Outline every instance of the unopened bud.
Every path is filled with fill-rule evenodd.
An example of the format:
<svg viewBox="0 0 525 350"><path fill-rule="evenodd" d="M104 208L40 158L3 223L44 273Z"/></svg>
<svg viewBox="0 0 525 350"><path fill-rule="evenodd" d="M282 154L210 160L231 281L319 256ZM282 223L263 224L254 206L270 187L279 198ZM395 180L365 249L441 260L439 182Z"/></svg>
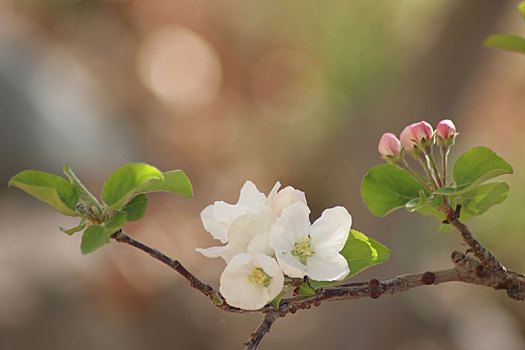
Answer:
<svg viewBox="0 0 525 350"><path fill-rule="evenodd" d="M381 155L385 160L389 162L396 162L400 159L401 155L402 148L401 143L395 135L391 133L384 133L381 138L378 145L378 150Z"/></svg>
<svg viewBox="0 0 525 350"><path fill-rule="evenodd" d="M450 146L454 144L456 135L457 135L456 130L454 123L451 120L447 119L439 122L436 129L437 144L441 146Z"/></svg>
<svg viewBox="0 0 525 350"><path fill-rule="evenodd" d="M401 143L404 149L408 152L416 152L420 149L430 146L433 142L433 130L431 125L427 122L421 121L422 122L415 123L408 126L402 131L400 135Z"/></svg>

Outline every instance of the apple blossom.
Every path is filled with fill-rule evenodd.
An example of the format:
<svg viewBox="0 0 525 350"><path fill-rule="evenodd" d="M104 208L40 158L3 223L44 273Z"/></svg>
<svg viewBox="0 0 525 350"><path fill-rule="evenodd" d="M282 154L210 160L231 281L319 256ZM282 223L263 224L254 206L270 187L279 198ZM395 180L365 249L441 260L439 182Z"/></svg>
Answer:
<svg viewBox="0 0 525 350"><path fill-rule="evenodd" d="M292 278L300 278L307 276L320 281L331 281L344 279L350 272L346 259L339 253L346 243L351 225L351 216L345 208L337 207L326 209L322 214L312 225L309 219L310 210L303 202L297 202L285 209L280 217L272 227L270 237L271 246L275 249L276 257L284 273Z"/></svg>
<svg viewBox="0 0 525 350"><path fill-rule="evenodd" d="M451 120L447 119L439 122L436 129L436 133L437 141L438 145L445 146L450 146L454 144L456 135L457 135L456 130L454 123Z"/></svg>
<svg viewBox="0 0 525 350"><path fill-rule="evenodd" d="M232 306L247 310L255 310L260 309L276 297L282 290L284 286L284 277L280 267L274 259L263 254L257 253L253 254L241 253L234 256L230 261L221 275L220 280L220 292L225 298L228 304Z"/></svg>
<svg viewBox="0 0 525 350"><path fill-rule="evenodd" d="M204 209L200 216L206 229L213 237L228 245L212 247L204 249L199 248L195 250L210 258L222 257L227 263L235 255L241 253L261 253L269 255L274 254L269 242L270 229L273 224L284 208L298 201L306 203L306 199L304 193L289 186L278 192L281 183L277 182L267 197L257 189L253 182L247 181L241 190L241 194L238 203L233 205L218 201Z"/></svg>
<svg viewBox="0 0 525 350"><path fill-rule="evenodd" d="M385 160L389 161L397 161L401 157L401 153L402 149L401 143L395 135L391 133L384 133L381 138L378 145L378 150L381 155Z"/></svg>
<svg viewBox="0 0 525 350"><path fill-rule="evenodd" d="M431 125L424 121L420 121L422 122L414 123L408 126L401 132L400 137L401 143L404 149L408 152L412 152L416 151L420 148L426 147L431 145L433 141L433 130Z"/></svg>

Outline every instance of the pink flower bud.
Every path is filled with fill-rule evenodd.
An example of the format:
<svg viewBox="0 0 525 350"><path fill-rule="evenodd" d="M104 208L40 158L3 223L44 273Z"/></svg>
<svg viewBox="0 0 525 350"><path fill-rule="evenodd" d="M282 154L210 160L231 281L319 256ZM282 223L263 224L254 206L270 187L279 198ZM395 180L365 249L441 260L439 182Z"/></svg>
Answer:
<svg viewBox="0 0 525 350"><path fill-rule="evenodd" d="M277 193L273 199L272 207L279 217L283 210L292 204L296 202L302 202L305 204L307 203L305 193L290 186L288 186Z"/></svg>
<svg viewBox="0 0 525 350"><path fill-rule="evenodd" d="M447 119L439 122L436 129L436 135L438 139L438 144L443 145L450 145L454 143L454 139L456 135L456 130L455 126L451 120Z"/></svg>
<svg viewBox="0 0 525 350"><path fill-rule="evenodd" d="M433 131L432 127L428 122L420 121L422 122L415 123L408 126L402 131L400 135L401 143L406 151L411 152L417 146L421 147L428 146L432 143Z"/></svg>
<svg viewBox="0 0 525 350"><path fill-rule="evenodd" d="M398 157L401 151L401 143L395 135L391 133L384 133L381 138L378 145L378 150L383 158L394 157Z"/></svg>

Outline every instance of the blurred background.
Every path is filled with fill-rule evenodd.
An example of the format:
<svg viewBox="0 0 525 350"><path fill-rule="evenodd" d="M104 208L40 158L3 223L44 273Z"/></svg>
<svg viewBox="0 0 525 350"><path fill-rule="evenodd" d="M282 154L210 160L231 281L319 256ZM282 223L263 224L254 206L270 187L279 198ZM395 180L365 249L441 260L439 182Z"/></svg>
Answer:
<svg viewBox="0 0 525 350"><path fill-rule="evenodd" d="M463 248L456 232L439 234L437 219L413 215L401 210L379 219L368 211L360 196L360 181L369 168L380 163L376 145L383 132L399 133L407 124L425 119L435 126L440 119L452 118L461 134L451 156L455 158L471 146L488 145L515 167L508 201L470 222L474 233L511 269L525 271L524 217L525 195L525 55L482 48L483 39L494 31L524 35L525 26L517 9L519 1L453 0L422 1L208 0L0 0L0 349L238 349L259 323L261 315L232 315L220 312L171 270L137 250L114 242L87 257L80 254L80 235L66 236L56 226L74 227L78 220L62 216L19 190L6 188L7 180L19 170L36 169L61 174L62 164L69 164L88 187L98 194L106 177L123 163L145 161L165 170L183 169L192 180L196 195L190 200L166 194L151 194L145 218L126 226L127 233L180 260L201 279L217 287L224 262L205 258L193 249L216 245L199 220L200 210L217 199L235 203L242 184L250 178L266 194L277 180L305 191L315 219L324 208L344 204L353 215L353 226L392 249L390 261L353 277L354 281L450 267L450 252ZM278 320L259 348L263 349L458 349L525 349L525 306L497 291L458 283L414 289L405 294L352 302L334 302Z"/></svg>

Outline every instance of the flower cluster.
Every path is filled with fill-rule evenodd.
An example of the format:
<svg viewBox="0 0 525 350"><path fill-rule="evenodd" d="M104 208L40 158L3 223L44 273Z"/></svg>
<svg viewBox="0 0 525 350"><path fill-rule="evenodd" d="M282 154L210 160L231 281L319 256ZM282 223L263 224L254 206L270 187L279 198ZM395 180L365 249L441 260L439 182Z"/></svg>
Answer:
<svg viewBox="0 0 525 350"><path fill-rule="evenodd" d="M384 133L381 138L378 145L378 150L384 160L406 170L418 181L422 182L428 189L445 187L447 183L446 169L447 167L447 159L450 147L455 143L455 138L457 134L455 126L452 121L447 119L439 122L435 132L430 124L424 121L412 124L404 128L400 135L399 139L393 133ZM425 171L427 177L425 182L423 175L421 176L412 170L404 158L405 153L409 154L419 162ZM437 143L440 147L443 162L441 175L439 173L432 152L432 144Z"/></svg>
<svg viewBox="0 0 525 350"><path fill-rule="evenodd" d="M238 202L234 204L218 201L202 210L201 217L204 227L212 236L225 245L196 250L210 258L222 257L227 265L220 278L220 291L230 305L248 310L255 310L261 308L280 294L285 285L285 276L293 279L307 277L321 281L334 281L344 279L350 272L346 259L339 253L344 246L348 237L351 225L351 216L344 207L336 207L325 210L320 217L312 224L309 219L310 210L307 205L305 194L289 186L281 190L279 181L267 196L259 191L251 181L247 181L242 188Z"/></svg>
<svg viewBox="0 0 525 350"><path fill-rule="evenodd" d="M435 132L430 124L424 121L412 124L404 128L400 135L400 141L393 133L386 133L382 135L378 146L378 150L382 157L389 162L394 163L398 161L402 156L403 151L416 155L422 153L435 142L441 146L450 146L454 144L456 135L457 135L455 126L452 121L447 119L439 122Z"/></svg>

